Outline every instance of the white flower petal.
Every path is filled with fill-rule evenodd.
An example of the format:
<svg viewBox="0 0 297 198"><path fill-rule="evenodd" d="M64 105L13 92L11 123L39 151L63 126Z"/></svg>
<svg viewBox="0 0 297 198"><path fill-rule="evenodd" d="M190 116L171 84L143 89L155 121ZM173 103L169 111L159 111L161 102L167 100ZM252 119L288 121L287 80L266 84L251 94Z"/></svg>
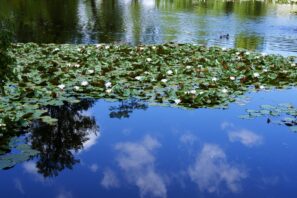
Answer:
<svg viewBox="0 0 297 198"><path fill-rule="evenodd" d="M105 85L106 88L108 88L112 86L112 83L110 82L106 82Z"/></svg>
<svg viewBox="0 0 297 198"><path fill-rule="evenodd" d="M172 75L173 73L173 71L172 70L168 70L167 73L168 75Z"/></svg>
<svg viewBox="0 0 297 198"><path fill-rule="evenodd" d="M81 84L83 86L87 86L89 83L86 81L82 81Z"/></svg>
<svg viewBox="0 0 297 198"><path fill-rule="evenodd" d="M178 104L182 101L180 99L176 99L174 100L175 104Z"/></svg>
<svg viewBox="0 0 297 198"><path fill-rule="evenodd" d="M64 84L60 84L59 86L58 84L58 89L59 87L62 91L65 87L65 85Z"/></svg>
<svg viewBox="0 0 297 198"><path fill-rule="evenodd" d="M259 78L260 74L256 72L256 73L253 74L253 76L257 78L258 76Z"/></svg>

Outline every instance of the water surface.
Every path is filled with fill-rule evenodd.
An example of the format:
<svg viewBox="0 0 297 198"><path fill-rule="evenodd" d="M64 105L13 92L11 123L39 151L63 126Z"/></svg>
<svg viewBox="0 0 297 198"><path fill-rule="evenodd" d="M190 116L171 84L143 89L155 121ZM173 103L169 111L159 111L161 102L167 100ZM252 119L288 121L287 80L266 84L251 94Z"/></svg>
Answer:
<svg viewBox="0 0 297 198"><path fill-rule="evenodd" d="M135 44L163 43L171 41L223 46L244 48L252 50L265 51L271 53L280 53L284 55L294 55L297 51L297 15L290 12L297 10L297 5L275 4L268 1L225 1L211 0L205 1L183 0L80 0L66 0L62 2L57 0L47 1L41 1L29 0L25 2L21 0L1 0L0 14L13 17L16 30L16 40L20 42L59 43L86 43L115 42Z"/></svg>
<svg viewBox="0 0 297 198"><path fill-rule="evenodd" d="M284 126L267 122L267 116L251 120L243 120L238 117L244 114L246 109L256 109L263 104L275 105L289 102L297 106L296 96L297 92L296 88L248 93L248 99L244 99L245 107L232 102L228 109L196 109L192 110L155 106L149 106L144 102L132 99L120 102L110 102L102 100L85 100L78 104L59 107L47 107L59 120L57 125L49 126L36 121L24 138L41 153L33 159L17 165L9 170L0 170L1 197L17 198L22 197L66 198L85 197L254 197L277 197L296 198L297 172L296 167L297 135ZM0 13L6 16L12 16L16 31L16 40L20 42L57 43L128 43L134 45L139 44L162 43L171 41L242 48L286 55L297 55L297 16L290 13L297 6L275 4L259 1L233 1L145 0L141 1L127 0L86 0L42 1L0 0Z"/></svg>

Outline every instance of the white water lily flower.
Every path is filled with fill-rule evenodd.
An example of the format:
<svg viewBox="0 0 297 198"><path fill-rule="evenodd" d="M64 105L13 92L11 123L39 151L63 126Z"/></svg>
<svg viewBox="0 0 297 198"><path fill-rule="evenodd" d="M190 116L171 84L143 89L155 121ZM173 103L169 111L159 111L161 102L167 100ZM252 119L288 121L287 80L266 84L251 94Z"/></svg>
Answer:
<svg viewBox="0 0 297 198"><path fill-rule="evenodd" d="M104 47L106 48L104 49L109 49L111 47L108 45Z"/></svg>
<svg viewBox="0 0 297 198"><path fill-rule="evenodd" d="M108 88L112 86L112 83L110 82L106 82L105 85L106 88Z"/></svg>
<svg viewBox="0 0 297 198"><path fill-rule="evenodd" d="M228 49L224 47L223 46L222 50L225 51Z"/></svg>
<svg viewBox="0 0 297 198"><path fill-rule="evenodd" d="M80 48L78 48L77 51L80 52L83 50Z"/></svg>
<svg viewBox="0 0 297 198"><path fill-rule="evenodd" d="M142 78L141 76L136 76L135 79L140 81Z"/></svg>
<svg viewBox="0 0 297 198"><path fill-rule="evenodd" d="M186 66L186 69L191 69L193 67L191 66Z"/></svg>
<svg viewBox="0 0 297 198"><path fill-rule="evenodd" d="M155 50L156 48L156 46L152 46L152 49Z"/></svg>
<svg viewBox="0 0 297 198"><path fill-rule="evenodd" d="M74 64L74 67L78 68L79 66L80 68L80 64Z"/></svg>
<svg viewBox="0 0 297 198"><path fill-rule="evenodd" d="M182 101L180 99L176 99L174 100L175 104L178 104Z"/></svg>
<svg viewBox="0 0 297 198"><path fill-rule="evenodd" d="M228 93L228 90L224 88L225 89L222 89L223 94L224 93Z"/></svg>
<svg viewBox="0 0 297 198"><path fill-rule="evenodd" d="M102 45L103 44L96 44L96 48L100 48Z"/></svg>
<svg viewBox="0 0 297 198"><path fill-rule="evenodd" d="M81 84L83 86L87 86L89 83L86 81L82 81Z"/></svg>
<svg viewBox="0 0 297 198"><path fill-rule="evenodd" d="M162 79L161 82L165 83L169 80L166 79Z"/></svg>
<svg viewBox="0 0 297 198"><path fill-rule="evenodd" d="M4 123L0 123L0 127L5 127L7 125Z"/></svg>
<svg viewBox="0 0 297 198"><path fill-rule="evenodd" d="M146 61L151 62L153 60L151 58L147 58Z"/></svg>
<svg viewBox="0 0 297 198"><path fill-rule="evenodd" d="M106 93L111 93L112 91L112 89L108 89L107 88Z"/></svg>
<svg viewBox="0 0 297 198"><path fill-rule="evenodd" d="M74 86L74 88L77 92L80 88L79 86Z"/></svg>
<svg viewBox="0 0 297 198"><path fill-rule="evenodd" d="M240 55L240 52L236 52L236 55Z"/></svg>
<svg viewBox="0 0 297 198"><path fill-rule="evenodd" d="M262 56L266 56L268 54L264 53L261 53Z"/></svg>
<svg viewBox="0 0 297 198"><path fill-rule="evenodd" d="M64 84L60 84L59 86L58 84L58 89L59 87L62 91L65 87L65 85Z"/></svg>
<svg viewBox="0 0 297 198"><path fill-rule="evenodd" d="M52 51L55 52L61 50L58 48L56 48Z"/></svg>
<svg viewBox="0 0 297 198"><path fill-rule="evenodd" d="M250 55L250 52L247 52L244 54L249 55Z"/></svg>
<svg viewBox="0 0 297 198"><path fill-rule="evenodd" d="M293 67L297 65L294 63L291 64L292 68Z"/></svg>
<svg viewBox="0 0 297 198"><path fill-rule="evenodd" d="M230 80L235 80L235 77L234 76L230 76Z"/></svg>
<svg viewBox="0 0 297 198"><path fill-rule="evenodd" d="M173 71L172 70L168 70L167 73L168 75L172 75L173 73Z"/></svg>
<svg viewBox="0 0 297 198"><path fill-rule="evenodd" d="M200 95L204 93L205 92L201 91L199 93Z"/></svg>
<svg viewBox="0 0 297 198"><path fill-rule="evenodd" d="M265 86L262 85L258 88L262 89L265 89Z"/></svg>
<svg viewBox="0 0 297 198"><path fill-rule="evenodd" d="M253 76L257 78L258 76L259 78L260 74L256 72L256 73L253 74Z"/></svg>
<svg viewBox="0 0 297 198"><path fill-rule="evenodd" d="M140 47L139 50L142 50L140 51L144 50L144 47Z"/></svg>
<svg viewBox="0 0 297 198"><path fill-rule="evenodd" d="M94 70L88 70L89 75L90 74L93 74L94 72Z"/></svg>
<svg viewBox="0 0 297 198"><path fill-rule="evenodd" d="M263 72L268 72L268 69L264 68L266 69L263 69Z"/></svg>
<svg viewBox="0 0 297 198"><path fill-rule="evenodd" d="M194 94L196 94L196 90L193 90L189 91L189 93Z"/></svg>
<svg viewBox="0 0 297 198"><path fill-rule="evenodd" d="M71 63L67 63L66 65L67 67L71 67Z"/></svg>
<svg viewBox="0 0 297 198"><path fill-rule="evenodd" d="M217 81L218 80L215 76L214 78L213 76L212 81Z"/></svg>

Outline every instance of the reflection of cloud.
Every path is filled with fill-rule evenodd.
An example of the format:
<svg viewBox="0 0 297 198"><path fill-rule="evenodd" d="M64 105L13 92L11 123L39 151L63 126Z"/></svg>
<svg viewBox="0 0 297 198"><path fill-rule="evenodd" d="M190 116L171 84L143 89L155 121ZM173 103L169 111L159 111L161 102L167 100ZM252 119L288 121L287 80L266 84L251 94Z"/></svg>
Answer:
<svg viewBox="0 0 297 198"><path fill-rule="evenodd" d="M103 173L103 178L101 182L101 185L105 188L109 189L110 188L119 187L119 180L117 178L115 172L110 169L106 169Z"/></svg>
<svg viewBox="0 0 297 198"><path fill-rule="evenodd" d="M26 173L28 173L32 175L36 181L49 184L51 183L51 180L44 178L40 173L39 175L38 168L36 166L36 162L30 161L23 163L23 167Z"/></svg>
<svg viewBox="0 0 297 198"><path fill-rule="evenodd" d="M200 190L202 191L215 192L219 192L223 186L232 192L236 192L240 190L240 181L248 176L245 171L239 169L234 166L230 165L227 160L226 154L224 152L219 146L210 144L205 144L201 152L196 159L196 163L189 167L188 172L189 175L192 180L193 181L198 184Z"/></svg>
<svg viewBox="0 0 297 198"><path fill-rule="evenodd" d="M253 146L258 145L262 143L262 136L258 135L255 133L245 129L243 129L236 131L232 131L228 133L229 140L232 142L238 141L244 145L247 146Z"/></svg>
<svg viewBox="0 0 297 198"><path fill-rule="evenodd" d="M180 138L180 140L183 144L187 144L191 145L194 144L195 141L197 141L197 138L194 134L190 133L185 133L187 134L183 134Z"/></svg>
<svg viewBox="0 0 297 198"><path fill-rule="evenodd" d="M100 136L100 132L96 131L98 132L90 131L87 136L87 142L86 140L83 144L83 150L85 151L89 149L94 145L96 144L97 140Z"/></svg>
<svg viewBox="0 0 297 198"><path fill-rule="evenodd" d="M38 172L38 170L36 166L36 163L32 161L28 161L30 162L25 162L23 163L23 167L25 171L26 172L34 176L36 180L40 181L44 181L44 179Z"/></svg>
<svg viewBox="0 0 297 198"><path fill-rule="evenodd" d="M25 192L22 184L20 180L21 179L15 178L17 179L14 179L15 188L22 194L25 194Z"/></svg>
<svg viewBox="0 0 297 198"><path fill-rule="evenodd" d="M98 165L96 164L92 164L89 168L91 171L95 173L95 171L96 173L98 169Z"/></svg>
<svg viewBox="0 0 297 198"><path fill-rule="evenodd" d="M262 180L263 184L267 186L274 186L278 184L279 182L279 177L277 176L273 176L269 177L263 177Z"/></svg>
<svg viewBox="0 0 297 198"><path fill-rule="evenodd" d="M155 139L149 136L147 136L140 142L135 143L133 142L118 143L115 147L119 152L119 155L117 159L120 168L124 170L126 175L129 182L136 185L140 190L141 197L149 196L156 197L166 197L167 192L164 180L160 175L156 172L154 162L155 164L155 158L152 153L152 151L160 146L159 142Z"/></svg>
<svg viewBox="0 0 297 198"><path fill-rule="evenodd" d="M73 197L71 192L66 191L62 191L58 194L57 198L72 198Z"/></svg>
<svg viewBox="0 0 297 198"><path fill-rule="evenodd" d="M151 8L155 7L155 0L141 0L141 4L146 8Z"/></svg>
<svg viewBox="0 0 297 198"><path fill-rule="evenodd" d="M234 128L234 124L229 122L226 122L226 121L221 124L221 129L224 130L228 128Z"/></svg>

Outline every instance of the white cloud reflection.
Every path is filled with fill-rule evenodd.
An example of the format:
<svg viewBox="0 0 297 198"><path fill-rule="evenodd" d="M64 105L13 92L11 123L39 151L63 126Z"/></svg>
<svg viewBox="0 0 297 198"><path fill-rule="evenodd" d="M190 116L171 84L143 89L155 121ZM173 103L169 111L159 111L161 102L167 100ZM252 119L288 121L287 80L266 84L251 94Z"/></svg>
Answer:
<svg viewBox="0 0 297 198"><path fill-rule="evenodd" d="M247 129L240 129L236 128L234 124L229 122L223 122L221 125L221 129L224 130L226 130L228 133L228 137L230 142L239 142L244 145L248 147L251 147L262 144L263 142L263 137L260 135Z"/></svg>
<svg viewBox="0 0 297 198"><path fill-rule="evenodd" d="M181 143L189 145L193 145L197 140L197 138L194 134L190 133L184 133L186 134L182 134L180 138Z"/></svg>
<svg viewBox="0 0 297 198"><path fill-rule="evenodd" d="M128 182L135 185L139 188L141 197L166 197L167 191L164 180L157 172L155 169L155 158L152 152L157 148L161 146L159 142L155 139L147 135L142 141L138 142L128 142L120 143L116 144L115 149L119 151L119 155L117 159L118 164L123 171L124 171L127 178Z"/></svg>
<svg viewBox="0 0 297 198"><path fill-rule="evenodd" d="M226 154L224 152L219 146L212 144L205 144L202 149L202 150L198 155L194 164L188 168L188 173L192 181L196 183L201 191L206 191L212 193L219 193L222 189L226 189L232 192L238 192L241 188L240 184L241 180L247 177L246 171L240 169L230 164L227 160Z"/></svg>
<svg viewBox="0 0 297 198"><path fill-rule="evenodd" d="M22 183L20 179L16 178L17 179L14 179L15 188L22 194L24 195L25 193Z"/></svg>
<svg viewBox="0 0 297 198"><path fill-rule="evenodd" d="M251 147L253 146L262 144L263 140L262 136L258 135L255 133L245 129L242 129L240 130L228 132L228 136L230 141L232 142L236 142L237 141L241 143L246 146Z"/></svg>
<svg viewBox="0 0 297 198"><path fill-rule="evenodd" d="M72 198L73 197L71 192L67 191L63 191L65 190L61 191L58 195L57 198Z"/></svg>
<svg viewBox="0 0 297 198"><path fill-rule="evenodd" d="M97 141L100 136L101 135L99 131L95 131L95 132L91 130L88 132L87 139L83 144L83 149L80 151L86 151L88 150L97 143Z"/></svg>
<svg viewBox="0 0 297 198"><path fill-rule="evenodd" d="M120 184L118 178L116 176L115 172L110 169L106 169L103 173L103 180L102 178L101 184L103 187L108 189L111 188L119 187Z"/></svg>

